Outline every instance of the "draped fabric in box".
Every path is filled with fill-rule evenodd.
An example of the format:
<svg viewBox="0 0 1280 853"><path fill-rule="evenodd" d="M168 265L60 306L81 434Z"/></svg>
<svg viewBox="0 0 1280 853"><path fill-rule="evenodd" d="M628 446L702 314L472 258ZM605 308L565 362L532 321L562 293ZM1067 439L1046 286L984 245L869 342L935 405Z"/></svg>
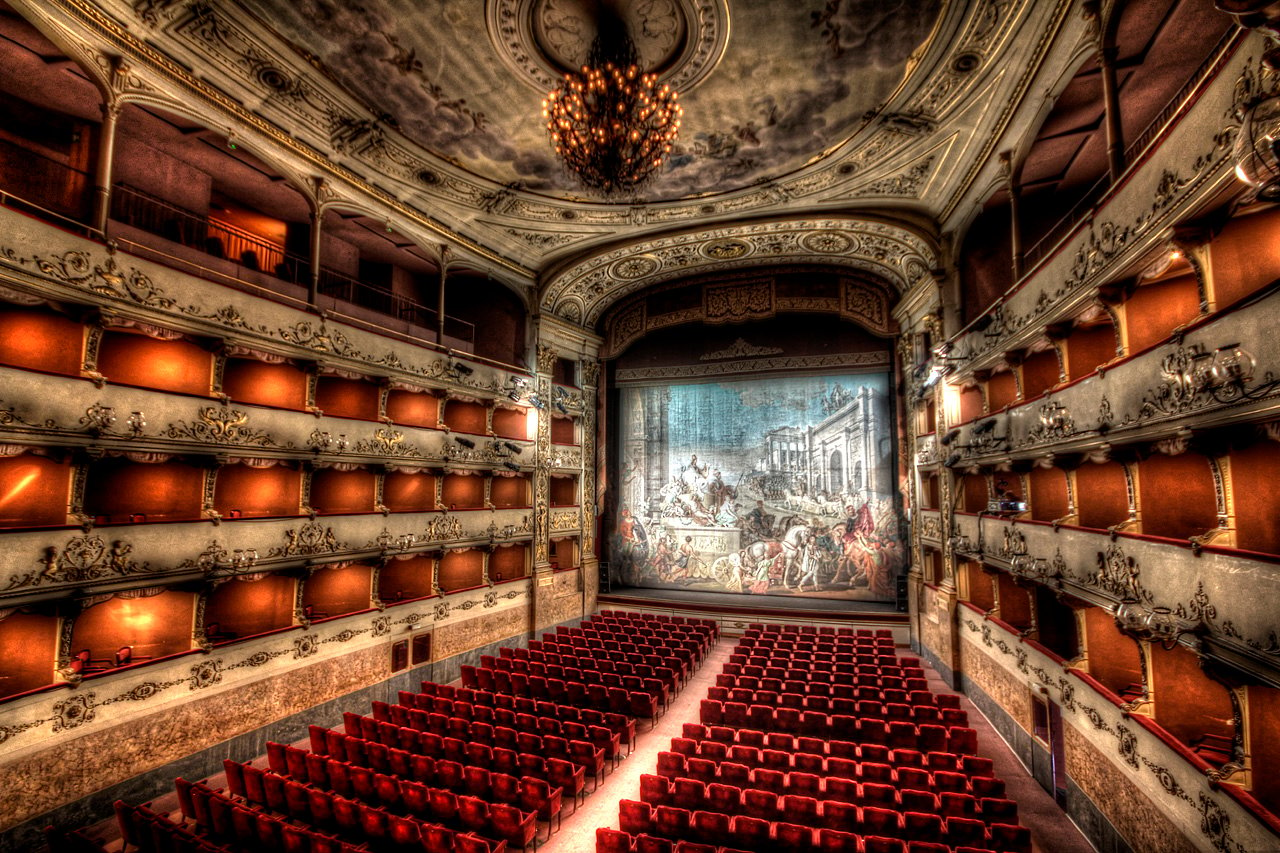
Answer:
<svg viewBox="0 0 1280 853"><path fill-rule="evenodd" d="M905 564L896 488L887 373L823 376L781 376L689 384L628 385L620 389L621 462L617 527L609 545L616 578L626 585L763 595L796 595L892 601L895 577Z"/></svg>

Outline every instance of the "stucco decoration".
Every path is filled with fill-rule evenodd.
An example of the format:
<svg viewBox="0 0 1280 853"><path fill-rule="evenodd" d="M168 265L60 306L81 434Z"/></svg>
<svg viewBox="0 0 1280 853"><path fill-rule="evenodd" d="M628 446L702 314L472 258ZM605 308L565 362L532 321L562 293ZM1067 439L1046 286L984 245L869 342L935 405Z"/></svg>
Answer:
<svg viewBox="0 0 1280 853"><path fill-rule="evenodd" d="M734 3L732 28L725 0L642 0L624 9L643 60L680 89L687 119L667 169L653 184L652 198L669 198L746 186L763 177L791 172L805 165L816 150L833 147L860 130L909 75L916 55L929 41L943 5L939 0L835 0L813 14L801 6L759 1ZM409 0L376 0L359 4L323 0L249 0L244 4L304 56L383 117L361 135L389 127L474 173L523 188L556 193L580 189L554 158L541 121L541 99L558 73L581 62L594 36L593 14L582 0L488 0L483 28L474 1L444 0L425 8ZM506 73L492 73L496 59Z"/></svg>
<svg viewBox="0 0 1280 853"><path fill-rule="evenodd" d="M593 327L606 309L623 297L659 283L691 275L768 264L814 263L870 272L903 292L928 275L938 262L933 242L913 229L894 223L864 218L836 217L795 221L759 222L665 236L599 253L553 275L542 290L541 306L566 320Z"/></svg>

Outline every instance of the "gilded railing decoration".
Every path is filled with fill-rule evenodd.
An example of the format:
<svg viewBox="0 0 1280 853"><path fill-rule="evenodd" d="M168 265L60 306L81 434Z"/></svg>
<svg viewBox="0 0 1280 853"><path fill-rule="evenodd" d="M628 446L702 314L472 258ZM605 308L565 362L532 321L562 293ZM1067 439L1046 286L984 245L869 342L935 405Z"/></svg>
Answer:
<svg viewBox="0 0 1280 853"><path fill-rule="evenodd" d="M281 447L266 432L248 427L248 413L225 406L217 407L200 407L197 422L189 423L182 421L169 425L164 434L169 438L190 440L202 443L235 446L274 448Z"/></svg>
<svg viewBox="0 0 1280 853"><path fill-rule="evenodd" d="M962 623L969 633L978 635L985 647L997 650L1003 657L1013 657L1012 665L1019 673L1033 677L1050 690L1056 690L1064 715L1081 718L1087 729L1114 737L1114 755L1135 771L1147 771L1164 793L1191 811L1181 819L1198 827L1206 843L1220 853L1249 853L1258 848L1248 840L1237 839L1229 810L1238 808L1228 800L1224 803L1214 791L1215 783L1189 766L1183 767L1175 754L1152 736L1137 732L1124 723L1121 709L1106 705L1091 706L1083 700L1079 685L1065 674L1051 672L1058 667L1046 657L1036 665L1031 662L1031 655L1041 658L1038 652L1031 652L1021 643L1010 643L1001 638L994 638L991 624L962 616ZM1162 757L1157 751L1169 753Z"/></svg>
<svg viewBox="0 0 1280 853"><path fill-rule="evenodd" d="M148 563L138 563L131 555L133 546L122 540L108 541L99 535L87 535L73 538L63 548L49 547L41 563L41 568L11 577L4 591L11 592L37 587L45 583L84 583L112 578L146 574L155 571Z"/></svg>

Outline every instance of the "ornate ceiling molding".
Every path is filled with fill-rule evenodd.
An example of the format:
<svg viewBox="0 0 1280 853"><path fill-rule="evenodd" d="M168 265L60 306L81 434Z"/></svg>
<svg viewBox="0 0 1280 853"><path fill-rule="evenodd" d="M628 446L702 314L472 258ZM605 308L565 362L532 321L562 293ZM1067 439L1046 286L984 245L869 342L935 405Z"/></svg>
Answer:
<svg viewBox="0 0 1280 853"><path fill-rule="evenodd" d="M765 265L808 263L862 270L889 282L903 292L929 274L938 264L935 245L918 231L901 224L860 217L826 217L786 221L756 222L671 235L624 245L595 255L556 272L545 284L540 301L542 309L566 320L589 327L595 326L605 310L622 298L659 283L694 274Z"/></svg>

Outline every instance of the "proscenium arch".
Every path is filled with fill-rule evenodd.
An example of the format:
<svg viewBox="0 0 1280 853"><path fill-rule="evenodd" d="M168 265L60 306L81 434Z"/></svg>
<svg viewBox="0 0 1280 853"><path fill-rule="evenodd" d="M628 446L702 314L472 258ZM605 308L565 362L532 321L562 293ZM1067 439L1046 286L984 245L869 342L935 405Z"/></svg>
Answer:
<svg viewBox="0 0 1280 853"><path fill-rule="evenodd" d="M834 215L814 218L752 221L668 234L613 247L569 264L549 275L541 290L540 308L569 322L591 328L597 324L606 310L623 298L661 283L704 273L789 264L811 264L862 271L889 283L901 294L929 276L940 264L937 239L920 228L891 218L868 215Z"/></svg>

